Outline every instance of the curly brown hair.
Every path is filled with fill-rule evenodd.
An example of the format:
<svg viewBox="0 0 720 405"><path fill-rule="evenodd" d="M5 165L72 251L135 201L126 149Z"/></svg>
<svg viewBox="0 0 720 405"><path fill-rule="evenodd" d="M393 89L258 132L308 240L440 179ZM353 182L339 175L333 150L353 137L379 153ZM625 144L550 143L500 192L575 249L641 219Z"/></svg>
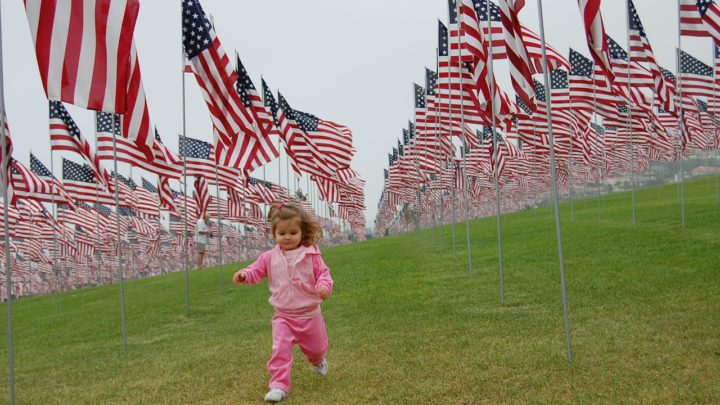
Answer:
<svg viewBox="0 0 720 405"><path fill-rule="evenodd" d="M322 227L310 214L298 206L286 204L272 205L267 216L268 221L271 225L271 236L274 237L277 223L281 220L286 220L296 218L300 218L300 225L302 233L301 245L308 246L316 244L323 238Z"/></svg>

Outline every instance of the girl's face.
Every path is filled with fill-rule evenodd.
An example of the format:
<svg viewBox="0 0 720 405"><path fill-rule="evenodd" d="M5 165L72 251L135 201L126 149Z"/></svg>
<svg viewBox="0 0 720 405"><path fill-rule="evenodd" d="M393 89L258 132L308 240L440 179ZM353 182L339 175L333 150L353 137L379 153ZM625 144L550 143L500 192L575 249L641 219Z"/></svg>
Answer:
<svg viewBox="0 0 720 405"><path fill-rule="evenodd" d="M280 220L276 223L274 238L278 245L284 250L292 250L298 248L302 240L302 232L300 218L291 218L284 220Z"/></svg>

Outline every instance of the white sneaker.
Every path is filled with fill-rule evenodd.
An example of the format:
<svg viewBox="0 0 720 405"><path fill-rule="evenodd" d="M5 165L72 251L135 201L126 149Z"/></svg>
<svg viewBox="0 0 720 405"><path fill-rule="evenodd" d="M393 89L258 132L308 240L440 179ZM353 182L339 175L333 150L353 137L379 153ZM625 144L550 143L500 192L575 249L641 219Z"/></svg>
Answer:
<svg viewBox="0 0 720 405"><path fill-rule="evenodd" d="M270 389L266 395L265 394L264 400L268 402L278 402L284 400L287 396L287 392L284 391L278 388L270 388Z"/></svg>
<svg viewBox="0 0 720 405"><path fill-rule="evenodd" d="M321 376L325 376L327 375L329 371L328 369L328 365L326 360L323 360L321 364L317 365L313 365L313 368L315 372Z"/></svg>

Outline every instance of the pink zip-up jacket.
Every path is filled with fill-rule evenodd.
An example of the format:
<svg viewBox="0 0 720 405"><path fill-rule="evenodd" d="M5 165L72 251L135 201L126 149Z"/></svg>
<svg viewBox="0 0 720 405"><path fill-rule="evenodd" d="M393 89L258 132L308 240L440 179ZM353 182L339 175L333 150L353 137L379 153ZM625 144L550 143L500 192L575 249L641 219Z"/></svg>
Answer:
<svg viewBox="0 0 720 405"><path fill-rule="evenodd" d="M320 255L319 249L315 246L297 248L305 250L300 252L294 267L288 265L287 261L280 247L276 245L273 249L262 253L256 261L241 271L245 277L243 284L256 284L267 277L271 295L269 301L278 314L304 319L312 318L320 314L320 304L322 300L316 293L316 288L325 287L331 295L333 288L333 281L330 275L329 270Z"/></svg>

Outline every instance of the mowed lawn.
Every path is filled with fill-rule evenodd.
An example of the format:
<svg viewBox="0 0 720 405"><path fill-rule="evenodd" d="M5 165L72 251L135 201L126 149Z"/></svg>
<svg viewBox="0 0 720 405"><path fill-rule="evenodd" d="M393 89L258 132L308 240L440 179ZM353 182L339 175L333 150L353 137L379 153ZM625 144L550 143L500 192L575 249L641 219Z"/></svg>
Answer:
<svg viewBox="0 0 720 405"><path fill-rule="evenodd" d="M686 226L683 230L676 184L637 192L637 222L633 226L630 193L575 201L561 205L562 227L573 360L567 361L554 217L551 206L503 215L504 304L500 304L500 278L495 217L471 222L472 272L468 268L465 222L455 225L455 252L452 225L323 250L335 282L335 294L323 305L330 341L328 377L316 376L296 349L292 388L287 404L425 403L429 404L526 403L720 403L720 203L715 199L714 178L689 181L685 189ZM185 273L125 282L127 349L122 351L118 285L13 301L16 402L22 404L77 403L192 404L261 403L267 387L266 363L271 350L270 319L267 285L232 287L229 279L241 263L189 273L189 316L185 317ZM1 305L0 402L8 402L7 305Z"/></svg>

